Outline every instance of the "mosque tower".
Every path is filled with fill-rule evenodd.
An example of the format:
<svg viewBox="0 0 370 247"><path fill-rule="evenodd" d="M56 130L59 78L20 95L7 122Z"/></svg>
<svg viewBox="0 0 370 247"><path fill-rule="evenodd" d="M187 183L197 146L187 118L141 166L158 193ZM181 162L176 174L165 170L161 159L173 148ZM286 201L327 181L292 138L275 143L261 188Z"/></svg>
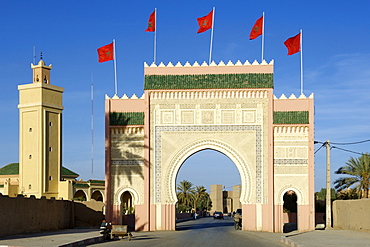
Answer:
<svg viewBox="0 0 370 247"><path fill-rule="evenodd" d="M42 58L37 65L30 64L33 71L33 83L21 85L18 86L19 94L19 128L20 133L19 148L19 193L27 196L34 195L38 198L44 196L47 198L55 197L56 198L60 197L61 183L62 139L62 110L64 109L62 105L62 94L65 89L50 84L50 72L52 65L46 66Z"/></svg>

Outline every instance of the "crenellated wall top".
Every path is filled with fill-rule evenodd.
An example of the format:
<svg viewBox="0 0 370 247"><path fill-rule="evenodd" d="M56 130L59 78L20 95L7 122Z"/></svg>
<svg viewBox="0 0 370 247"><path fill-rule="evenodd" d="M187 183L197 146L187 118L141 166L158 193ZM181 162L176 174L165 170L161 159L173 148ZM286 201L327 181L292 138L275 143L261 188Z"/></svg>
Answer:
<svg viewBox="0 0 370 247"><path fill-rule="evenodd" d="M192 93L191 91L187 90L182 93L188 95L194 95L198 96L202 98L209 97L214 99L215 95L225 98L230 98L230 94L233 97L239 97L239 95L248 95L246 96L253 95L252 99L255 95L259 95L262 91L265 98L267 93L263 90L241 90L243 91L237 90L232 90L219 92L217 91L213 92L208 90L203 92L200 90L196 90ZM106 99L129 100L145 99L145 94L144 92L140 98L134 93L130 98L126 93L121 97L115 94L112 98L106 94L105 97ZM287 98L284 93L279 98L274 95L274 100L280 100L303 99L314 99L314 94L312 93L308 96L302 94L297 98L293 93ZM166 96L166 97L171 99L174 98L179 98L181 94L179 92L175 92L163 91L162 93L158 92L154 94L158 95L161 94Z"/></svg>
<svg viewBox="0 0 370 247"><path fill-rule="evenodd" d="M117 99L130 100L145 99L145 94L143 94L140 98L135 94L134 94L130 97L125 94L121 97L119 97L116 93L113 97L109 97L106 93L105 98L106 99Z"/></svg>
<svg viewBox="0 0 370 247"><path fill-rule="evenodd" d="M276 100L280 99L278 100L293 99L305 99L309 98L312 99L314 98L314 94L312 93L307 97L306 95L302 94L298 97L297 98L295 94L292 94L288 97L287 98L285 94L282 94L278 99L274 94L274 99Z"/></svg>
<svg viewBox="0 0 370 247"><path fill-rule="evenodd" d="M144 75L180 75L213 74L234 74L257 73L273 73L273 68L274 60L271 60L269 64L264 60L260 63L255 60L252 64L247 59L243 64L239 59L235 64L231 60L225 64L222 60L217 64L213 61L209 64L205 62L199 64L196 60L192 65L188 62L182 64L179 62L174 65L174 64L170 62L166 65L162 62L158 65L153 63L150 65L144 62Z"/></svg>

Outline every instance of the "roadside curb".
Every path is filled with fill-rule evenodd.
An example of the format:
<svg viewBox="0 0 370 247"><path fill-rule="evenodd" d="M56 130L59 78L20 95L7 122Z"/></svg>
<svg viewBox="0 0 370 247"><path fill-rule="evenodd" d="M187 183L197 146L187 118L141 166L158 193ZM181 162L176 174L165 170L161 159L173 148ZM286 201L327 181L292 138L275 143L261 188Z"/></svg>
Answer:
<svg viewBox="0 0 370 247"><path fill-rule="evenodd" d="M101 236L99 237L90 238L82 240L81 240L74 242L66 244L60 245L57 247L70 247L85 246L91 244L100 243L98 242L103 242L103 237Z"/></svg>
<svg viewBox="0 0 370 247"><path fill-rule="evenodd" d="M304 245L298 243L290 239L286 236L281 236L281 241L282 243L292 247L304 247Z"/></svg>
<svg viewBox="0 0 370 247"><path fill-rule="evenodd" d="M176 223L184 222L185 221L194 220L194 218L193 217L189 217L189 218L178 219L177 218Z"/></svg>

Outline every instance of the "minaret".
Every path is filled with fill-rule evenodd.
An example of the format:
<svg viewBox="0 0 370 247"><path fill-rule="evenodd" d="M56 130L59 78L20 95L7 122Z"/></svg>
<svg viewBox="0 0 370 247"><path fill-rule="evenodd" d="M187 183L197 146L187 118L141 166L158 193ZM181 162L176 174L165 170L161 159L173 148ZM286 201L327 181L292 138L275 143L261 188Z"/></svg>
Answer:
<svg viewBox="0 0 370 247"><path fill-rule="evenodd" d="M59 198L59 183L61 175L62 143L62 94L65 89L50 84L50 72L52 65L46 66L42 58L37 65L30 64L33 71L33 83L18 86L19 94L19 104L18 106L20 115L19 122L20 126L19 157L19 193L29 196L34 195L38 198L42 196Z"/></svg>

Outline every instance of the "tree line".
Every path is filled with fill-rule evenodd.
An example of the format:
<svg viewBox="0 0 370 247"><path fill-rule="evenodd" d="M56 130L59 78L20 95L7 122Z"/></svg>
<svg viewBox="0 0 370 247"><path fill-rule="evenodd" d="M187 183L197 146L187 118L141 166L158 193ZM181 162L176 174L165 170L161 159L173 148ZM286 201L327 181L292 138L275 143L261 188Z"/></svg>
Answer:
<svg viewBox="0 0 370 247"><path fill-rule="evenodd" d="M334 186L338 193L338 199L354 199L369 198L370 178L370 153L366 153L361 156L357 158L350 157L345 166L339 168L334 174L342 174L347 176L342 177L334 181Z"/></svg>
<svg viewBox="0 0 370 247"><path fill-rule="evenodd" d="M187 213L203 211L207 211L211 209L212 205L211 201L210 196L207 192L206 188L203 186L194 186L191 182L187 180L182 180L176 187L178 201L177 204L177 212L183 213L187 212Z"/></svg>

